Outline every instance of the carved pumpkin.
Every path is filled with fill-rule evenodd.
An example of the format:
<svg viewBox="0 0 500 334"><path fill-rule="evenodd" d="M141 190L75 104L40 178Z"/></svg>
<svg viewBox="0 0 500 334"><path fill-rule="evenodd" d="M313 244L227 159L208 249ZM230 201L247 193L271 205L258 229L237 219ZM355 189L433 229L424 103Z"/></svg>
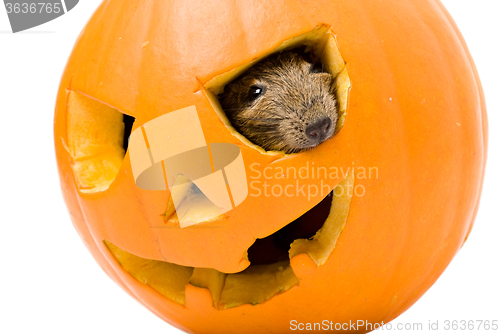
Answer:
<svg viewBox="0 0 500 334"><path fill-rule="evenodd" d="M483 95L476 69L455 24L438 1L288 1L284 2L212 1L137 1L133 3L114 0L104 2L83 31L73 51L61 81L55 113L55 143L63 193L74 224L91 253L108 275L132 296L162 318L181 329L195 333L287 332L291 321L344 323L361 319L372 323L389 322L413 304L437 279L466 239L477 211L485 166L487 125ZM264 151L233 130L216 98L225 85L256 62L273 53L302 46L321 58L324 67L334 75L340 114L336 135L312 150L290 155ZM213 215L188 192L178 195L197 209L185 225L172 201L176 181L166 174L166 139L176 127L188 130L199 125L214 164L216 143L236 150L246 183L239 200L226 170L222 188L232 198L228 210ZM156 178L166 177L162 189L145 186L140 174L155 167ZM172 121L174 113L191 111L200 121ZM274 236L294 236L283 250L277 247ZM171 144L183 146L183 140Z"/></svg>

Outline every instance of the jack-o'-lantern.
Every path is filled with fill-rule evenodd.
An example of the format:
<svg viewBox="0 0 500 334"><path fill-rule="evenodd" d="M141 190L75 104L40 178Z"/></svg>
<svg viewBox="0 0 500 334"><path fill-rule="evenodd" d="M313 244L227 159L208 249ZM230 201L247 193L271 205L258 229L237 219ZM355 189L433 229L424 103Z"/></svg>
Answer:
<svg viewBox="0 0 500 334"><path fill-rule="evenodd" d="M108 275L132 296L166 321L186 331L197 333L279 333L293 330L294 324L317 323L330 319L332 326L362 319L373 324L387 323L412 305L437 279L467 238L477 211L485 166L487 125L484 101L476 70L461 35L439 1L258 1L108 1L102 4L79 37L62 78L55 114L55 143L63 193L74 224L91 253ZM270 55L299 47L321 59L322 66L336 78L333 89L338 101L339 118L335 135L318 146L300 153L268 152L235 131L217 100L224 87L254 64ZM194 172L179 173L174 160L185 153L192 156L181 165Z"/></svg>

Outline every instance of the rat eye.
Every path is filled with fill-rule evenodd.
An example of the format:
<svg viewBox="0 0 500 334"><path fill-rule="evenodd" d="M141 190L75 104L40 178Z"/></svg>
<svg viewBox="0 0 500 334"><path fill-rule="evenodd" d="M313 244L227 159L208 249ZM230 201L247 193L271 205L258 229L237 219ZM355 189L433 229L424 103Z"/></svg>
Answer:
<svg viewBox="0 0 500 334"><path fill-rule="evenodd" d="M323 73L324 71L321 65L322 64L314 63L316 64L312 64L311 68L311 72L314 73Z"/></svg>
<svg viewBox="0 0 500 334"><path fill-rule="evenodd" d="M249 90L248 97L250 102L252 102L265 93L265 89L266 88L255 85L252 85Z"/></svg>

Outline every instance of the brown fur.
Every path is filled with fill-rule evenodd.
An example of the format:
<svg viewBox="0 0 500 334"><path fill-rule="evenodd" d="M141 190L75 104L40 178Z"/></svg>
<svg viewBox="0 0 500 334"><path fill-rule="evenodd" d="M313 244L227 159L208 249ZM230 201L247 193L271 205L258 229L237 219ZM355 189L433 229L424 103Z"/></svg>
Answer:
<svg viewBox="0 0 500 334"><path fill-rule="evenodd" d="M237 130L251 141L267 150L284 151L288 154L313 148L332 136L338 119L335 95L332 88L333 82L332 75L321 70L317 73L312 70L314 65L301 54L292 50L274 55L256 64L241 76L225 86L224 92L218 96L222 106L230 121ZM314 140L306 135L306 127L328 117L331 121L331 126L321 139ZM254 84L265 89L264 93L251 102L249 91Z"/></svg>

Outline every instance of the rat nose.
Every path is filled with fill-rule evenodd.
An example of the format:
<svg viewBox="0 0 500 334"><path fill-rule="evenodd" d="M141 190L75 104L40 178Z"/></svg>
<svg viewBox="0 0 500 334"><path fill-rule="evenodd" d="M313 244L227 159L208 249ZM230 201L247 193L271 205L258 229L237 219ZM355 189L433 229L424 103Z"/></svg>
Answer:
<svg viewBox="0 0 500 334"><path fill-rule="evenodd" d="M313 140L322 141L326 139L327 135L330 131L332 123L331 119L329 117L325 117L311 124L306 127L306 134L308 138Z"/></svg>

